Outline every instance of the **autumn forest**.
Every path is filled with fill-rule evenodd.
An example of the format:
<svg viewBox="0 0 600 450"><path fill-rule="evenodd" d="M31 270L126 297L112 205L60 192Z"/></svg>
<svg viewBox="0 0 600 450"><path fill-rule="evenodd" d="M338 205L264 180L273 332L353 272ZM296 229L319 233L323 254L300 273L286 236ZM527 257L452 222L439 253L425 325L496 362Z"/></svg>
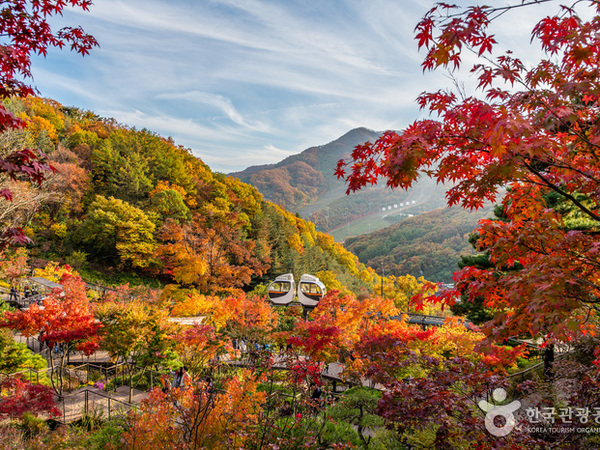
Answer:
<svg viewBox="0 0 600 450"><path fill-rule="evenodd" d="M32 55L63 47L85 56L98 46L96 39L77 26L53 31L50 18L73 6L88 14L90 0L10 1L0 5L0 264L0 447L14 449L439 449L566 449L597 448L600 444L600 341L597 337L600 290L599 200L600 8L595 0L578 2L572 7L548 0L466 8L437 3L415 26L424 71L449 71L457 77L464 66L476 75L476 86L420 94L416 102L429 115L398 131L354 133L373 136L336 163L335 177L344 182L349 196L380 183L395 191L410 190L423 178L446 188L447 209L428 212L341 244L311 222L262 197L262 186L283 205L306 207L330 181L319 170L318 148L267 171L249 170L245 181L217 172L173 139L37 95L30 84ZM512 50L501 54L490 24L542 2L559 11L534 24L530 35L543 51L538 63L525 65ZM355 203L339 204L340 209L372 207L374 191ZM331 216L314 213L322 230ZM291 294L289 303L274 300ZM295 176L311 179L304 186Z"/></svg>

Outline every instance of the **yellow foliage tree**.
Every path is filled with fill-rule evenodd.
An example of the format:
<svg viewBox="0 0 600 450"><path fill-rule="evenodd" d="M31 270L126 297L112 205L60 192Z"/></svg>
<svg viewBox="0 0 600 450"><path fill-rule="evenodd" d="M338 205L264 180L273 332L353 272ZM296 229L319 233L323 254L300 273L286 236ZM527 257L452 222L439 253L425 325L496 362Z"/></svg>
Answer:
<svg viewBox="0 0 600 450"><path fill-rule="evenodd" d="M35 269L33 274L37 277L42 277L52 282L59 283L65 274L70 274L79 275L68 265L61 265L55 261L51 261L42 269Z"/></svg>
<svg viewBox="0 0 600 450"><path fill-rule="evenodd" d="M115 361L132 359L138 363L149 365L156 365L168 362L172 357L171 349L173 343L169 336L173 335L178 325L170 322L166 311L148 302L137 299L123 301L113 297L95 304L94 315L103 324L101 346Z"/></svg>
<svg viewBox="0 0 600 450"><path fill-rule="evenodd" d="M171 310L171 316L176 317L210 316L215 312L215 306L219 305L220 301L217 297L207 296L195 293L187 294L184 299L174 304Z"/></svg>
<svg viewBox="0 0 600 450"><path fill-rule="evenodd" d="M337 290L343 295L352 295L351 291L338 280L336 274L331 271L319 271L314 273L325 286L328 291Z"/></svg>
<svg viewBox="0 0 600 450"><path fill-rule="evenodd" d="M395 276L384 277L383 282L383 290L384 296L392 298L397 308L404 312L411 312L411 298L422 291L423 287L427 282L423 277L417 278L411 275ZM434 315L442 313L441 308L429 305L423 311L419 311L420 313ZM434 290L428 290L427 295L433 294ZM379 283L381 283L381 277L379 277Z"/></svg>
<svg viewBox="0 0 600 450"><path fill-rule="evenodd" d="M288 238L288 245L299 253L302 254L304 251L304 246L303 246L301 237L298 234L294 233L295 234L291 234Z"/></svg>

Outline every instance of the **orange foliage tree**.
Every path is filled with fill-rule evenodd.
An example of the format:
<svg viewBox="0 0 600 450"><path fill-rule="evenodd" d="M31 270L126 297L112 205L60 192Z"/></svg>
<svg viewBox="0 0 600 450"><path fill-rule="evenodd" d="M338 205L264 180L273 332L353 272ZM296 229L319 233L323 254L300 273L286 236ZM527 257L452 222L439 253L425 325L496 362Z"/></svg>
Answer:
<svg viewBox="0 0 600 450"><path fill-rule="evenodd" d="M368 330L376 323L387 321L391 318L400 314L392 299L379 297L374 297L362 300L358 300L354 295L343 295L338 291L333 290L328 292L311 313L311 318L325 320L340 329L341 336L339 344L341 349L350 349L359 339L359 334L361 330Z"/></svg>
<svg viewBox="0 0 600 450"><path fill-rule="evenodd" d="M30 270L27 261L28 257L26 249L21 247L13 251L7 250L0 252L0 276L1 276L9 281L11 285L14 285L18 279L26 275Z"/></svg>
<svg viewBox="0 0 600 450"><path fill-rule="evenodd" d="M278 321L278 316L276 312L269 302L263 298L249 298L244 295L235 297L231 296L224 299L223 306L232 313L227 323L227 332L231 337L239 339L253 340L263 342L271 337L272 331L277 327Z"/></svg>
<svg viewBox="0 0 600 450"><path fill-rule="evenodd" d="M171 337L175 344L175 349L183 365L187 367L192 376L198 376L218 354L225 353L229 348L229 339L222 334L216 332L213 326L194 324L185 328Z"/></svg>
<svg viewBox="0 0 600 450"><path fill-rule="evenodd" d="M263 298L257 297L250 298L243 294L235 296L228 296L224 298L213 296L191 295L190 300L195 306L198 315L206 316L204 323L213 326L217 331L225 333L232 338L237 339L253 340L262 342L269 337L272 331L278 326L278 315L269 302Z"/></svg>
<svg viewBox="0 0 600 450"><path fill-rule="evenodd" d="M249 371L243 371L241 375L231 378L225 385L223 392L216 392L203 382L191 388L174 389L167 394L158 389L152 391L148 399L143 401L138 411L130 413L129 418L130 429L122 437L130 448L167 448L190 449L206 448L217 449L246 448L257 432L265 394L256 391L258 382Z"/></svg>
<svg viewBox="0 0 600 450"><path fill-rule="evenodd" d="M287 353L289 359L288 363L294 372L294 378L298 379L300 375L308 382L317 379L324 365L341 360L348 360L352 355L355 346L363 334L367 334L379 323L387 322L392 317L397 315L398 311L390 299L374 298L361 301L352 295L344 295L335 290L328 292L311 313L308 320L300 320L296 322L292 331L279 333L291 347L292 351Z"/></svg>
<svg viewBox="0 0 600 450"><path fill-rule="evenodd" d="M249 283L252 275L262 275L266 269L266 256L258 256L254 251L256 243L244 236L244 222L237 213L227 213L224 218L219 215L213 218L209 215L195 214L191 222L180 224L173 220L167 220L159 235L163 243L157 248L156 255L163 263L166 271L178 283L188 286L194 286L203 293L215 293L220 292L239 293L241 287Z"/></svg>

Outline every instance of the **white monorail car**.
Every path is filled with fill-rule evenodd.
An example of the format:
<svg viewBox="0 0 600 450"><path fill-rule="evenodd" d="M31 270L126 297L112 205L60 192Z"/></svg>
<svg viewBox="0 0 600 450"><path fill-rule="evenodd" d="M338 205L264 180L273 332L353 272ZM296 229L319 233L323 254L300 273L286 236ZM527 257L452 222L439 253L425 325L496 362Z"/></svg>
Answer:
<svg viewBox="0 0 600 450"><path fill-rule="evenodd" d="M268 298L275 304L286 305L292 302L295 296L295 286L293 274L284 274L276 277L274 281L269 284L268 289Z"/></svg>
<svg viewBox="0 0 600 450"><path fill-rule="evenodd" d="M297 291L298 300L302 305L311 307L312 306L316 306L326 293L326 289L323 283L319 279L313 275L303 274L300 279Z"/></svg>

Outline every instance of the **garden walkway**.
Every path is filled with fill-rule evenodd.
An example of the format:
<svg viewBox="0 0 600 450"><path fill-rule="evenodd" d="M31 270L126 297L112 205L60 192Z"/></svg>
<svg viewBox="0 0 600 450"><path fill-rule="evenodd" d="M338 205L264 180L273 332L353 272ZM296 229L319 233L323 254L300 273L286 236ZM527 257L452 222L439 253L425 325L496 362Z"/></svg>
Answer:
<svg viewBox="0 0 600 450"><path fill-rule="evenodd" d="M131 404L129 401L130 389L128 386L121 386L116 389L116 392L108 392L92 386L78 389L65 395L62 399L58 399L58 407L62 414L61 421L65 423L70 423L86 415L93 417L109 418L115 415L121 415L136 407L143 399L148 397L148 392L138 390L133 388Z"/></svg>

